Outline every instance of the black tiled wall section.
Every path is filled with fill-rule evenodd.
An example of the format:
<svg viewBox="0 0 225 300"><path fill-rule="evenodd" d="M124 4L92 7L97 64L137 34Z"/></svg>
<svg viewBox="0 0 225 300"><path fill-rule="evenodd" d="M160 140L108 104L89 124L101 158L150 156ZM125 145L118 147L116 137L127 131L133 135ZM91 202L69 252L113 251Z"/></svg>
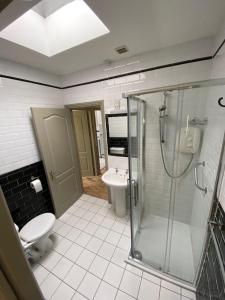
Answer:
<svg viewBox="0 0 225 300"><path fill-rule="evenodd" d="M44 168L42 161L41 161L22 168L21 168L0 176L0 183L13 219L14 221L20 228L33 218L38 215L45 212L54 212L53 207L49 190L45 173ZM34 190L30 186L31 176L37 177L40 179L44 190L36 194Z"/></svg>
<svg viewBox="0 0 225 300"><path fill-rule="evenodd" d="M222 271L220 267L218 257L216 253L215 245L212 237L210 231L208 233L208 239L206 249L203 260L203 264L201 270L200 276L198 280L197 289L197 300L225 300L225 284L222 275ZM224 267L225 267L225 232L223 227L215 226L214 228L214 232L216 239L217 244L222 258ZM219 203L217 203L216 209L213 220L218 224L225 224L225 214L221 207Z"/></svg>
<svg viewBox="0 0 225 300"><path fill-rule="evenodd" d="M128 156L128 140L127 138L113 137L108 137L108 143L109 155L110 153L110 148L113 147L124 147L125 149L125 154L123 155L118 155L121 156ZM112 155L114 155L113 153Z"/></svg>

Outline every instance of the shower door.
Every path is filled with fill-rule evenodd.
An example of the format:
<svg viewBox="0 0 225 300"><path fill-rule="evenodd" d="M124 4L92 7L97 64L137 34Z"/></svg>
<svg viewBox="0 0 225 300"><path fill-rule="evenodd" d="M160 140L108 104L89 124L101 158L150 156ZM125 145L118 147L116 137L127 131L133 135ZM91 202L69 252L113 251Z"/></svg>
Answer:
<svg viewBox="0 0 225 300"><path fill-rule="evenodd" d="M131 256L139 258L138 256L139 254L135 247L135 237L138 233L140 229L140 225L142 209L143 205L143 186L144 182L143 171L144 161L143 157L144 141L144 126L145 122L144 117L145 108L144 110L145 103L137 97L132 97L127 100L128 112L128 127L129 149L129 192L130 207L131 221Z"/></svg>

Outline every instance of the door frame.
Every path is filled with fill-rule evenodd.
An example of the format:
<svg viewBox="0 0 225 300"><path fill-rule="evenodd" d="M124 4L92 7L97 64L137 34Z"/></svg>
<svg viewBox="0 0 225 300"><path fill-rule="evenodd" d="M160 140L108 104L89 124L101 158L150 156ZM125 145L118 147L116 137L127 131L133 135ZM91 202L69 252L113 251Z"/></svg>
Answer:
<svg viewBox="0 0 225 300"><path fill-rule="evenodd" d="M65 108L70 110L71 116L72 114L72 110L78 110L92 109L96 108L96 110L100 110L101 111L102 125L103 133L104 149L105 163L106 171L108 168L108 148L106 134L106 122L104 104L104 100L97 100L99 101L81 102L65 105ZM77 143L75 143L76 145L77 148ZM75 130L74 133L75 135ZM80 162L79 165L80 167ZM81 175L81 170L80 173Z"/></svg>
<svg viewBox="0 0 225 300"><path fill-rule="evenodd" d="M100 107L102 122L103 136L104 146L105 166L106 172L108 169L108 147L107 138L106 121L104 104L104 100L95 100L97 101L81 102L64 105L65 109L67 109L70 111L71 117L71 123L72 121L72 110L81 109L95 108L95 107L99 110ZM81 171L80 160L78 159L79 170L81 183L82 185L82 191L83 193L83 188ZM110 189L107 185L108 195L108 202L111 203L111 196ZM76 141L75 140L75 146L78 154L78 150ZM75 139L75 130L73 126L74 136L74 141Z"/></svg>

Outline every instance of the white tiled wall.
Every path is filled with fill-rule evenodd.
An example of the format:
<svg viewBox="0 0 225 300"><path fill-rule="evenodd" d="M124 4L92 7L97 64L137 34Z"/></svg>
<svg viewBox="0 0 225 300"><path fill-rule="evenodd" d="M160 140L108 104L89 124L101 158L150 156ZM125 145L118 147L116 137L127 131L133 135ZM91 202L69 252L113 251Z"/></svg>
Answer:
<svg viewBox="0 0 225 300"><path fill-rule="evenodd" d="M54 107L63 105L61 91L57 89L6 79L1 79L0 86L0 168L0 175L38 161L40 157L38 150L32 125L30 107L40 106L38 107L49 106ZM59 81L56 76L52 75L24 66L7 62L0 61L0 73L48 83L51 84L59 84Z"/></svg>
<svg viewBox="0 0 225 300"><path fill-rule="evenodd" d="M126 100L122 98L122 93L161 86L207 79L209 78L211 63L209 60L203 62L193 63L134 75L120 78L103 82L96 83L64 90L63 95L65 104L95 101L103 99L106 113L110 113L114 108L114 104L120 102L120 106L122 110L126 109ZM195 42L182 44L164 49L150 52L124 60L115 63L110 66L100 66L65 76L61 79L64 86L93 80L150 67L198 57L210 55L213 42L209 39L204 39ZM112 158L109 163L110 167L115 167L121 163L121 158ZM127 159L123 157L123 166L128 164Z"/></svg>
<svg viewBox="0 0 225 300"><path fill-rule="evenodd" d="M208 190L207 194L202 193L196 189L194 196L191 220L191 232L193 249L195 268L197 264L202 251L202 246L204 242L206 231L208 218L212 202L213 192L222 143L224 134L225 124L225 112L224 108L220 107L217 102L219 97L225 97L225 87L222 86L208 88L206 102L206 111L205 113L208 118L208 123L205 129L201 153L198 161L205 161L206 165L202 173L202 183L206 186ZM214 60L212 66L212 78L225 77L225 69L221 62L225 60L225 47L223 47L218 55Z"/></svg>

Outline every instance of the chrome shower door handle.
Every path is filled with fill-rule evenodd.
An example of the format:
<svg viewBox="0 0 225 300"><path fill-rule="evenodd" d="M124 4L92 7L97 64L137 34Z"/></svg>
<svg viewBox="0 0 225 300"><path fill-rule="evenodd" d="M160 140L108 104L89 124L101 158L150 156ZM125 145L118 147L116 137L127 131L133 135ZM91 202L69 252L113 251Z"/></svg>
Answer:
<svg viewBox="0 0 225 300"><path fill-rule="evenodd" d="M134 201L134 205L136 208L138 201L138 187L137 182L133 179L127 179L127 183L130 187L130 189L128 189L130 198L132 199L133 197Z"/></svg>
<svg viewBox="0 0 225 300"><path fill-rule="evenodd" d="M207 192L207 187L202 187L199 185L198 178L198 167L201 166L205 167L205 161L201 162L197 163L197 164L194 169L195 185L198 189L202 191L206 194Z"/></svg>

